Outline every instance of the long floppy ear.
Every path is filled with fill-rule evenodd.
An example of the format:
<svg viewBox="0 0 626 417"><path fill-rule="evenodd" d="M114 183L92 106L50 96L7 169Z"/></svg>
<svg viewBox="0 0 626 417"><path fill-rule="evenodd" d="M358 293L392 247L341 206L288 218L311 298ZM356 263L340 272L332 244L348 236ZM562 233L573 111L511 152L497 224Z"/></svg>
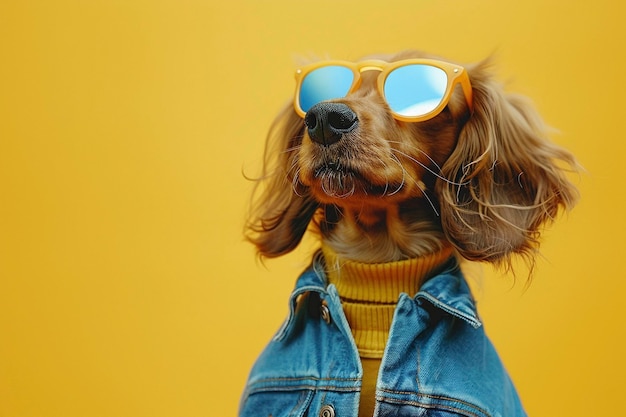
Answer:
<svg viewBox="0 0 626 417"><path fill-rule="evenodd" d="M275 257L288 253L297 247L301 240L318 207L318 203L312 198L308 189L295 183L294 176L297 170L296 157L304 131L304 124L301 118L297 116L292 106L288 105L282 110L271 127L267 137L262 175L256 182L251 203L251 209L246 227L246 239L255 245L259 254L264 257Z"/></svg>
<svg viewBox="0 0 626 417"><path fill-rule="evenodd" d="M441 204L441 218L444 232L464 258L511 266L511 254L520 254L532 263L539 244L540 231L543 225L552 221L561 209L568 210L574 205L578 197L577 191L565 175L567 171L576 170L578 164L569 152L548 141L545 126L525 97L504 93L502 87L490 78L488 60L469 69L473 92L473 112L460 133L456 148L442 168L444 176L450 182L438 181L437 188Z"/></svg>

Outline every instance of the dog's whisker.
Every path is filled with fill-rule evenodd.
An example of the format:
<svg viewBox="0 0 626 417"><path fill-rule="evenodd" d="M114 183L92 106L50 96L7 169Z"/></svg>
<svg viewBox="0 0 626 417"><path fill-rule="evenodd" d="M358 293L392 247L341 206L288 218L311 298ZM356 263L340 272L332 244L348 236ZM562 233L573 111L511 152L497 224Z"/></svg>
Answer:
<svg viewBox="0 0 626 417"><path fill-rule="evenodd" d="M397 149L392 149L392 152L398 153L413 162L417 164L433 175L442 180L452 185L463 186L468 183L458 183L451 180L436 172L425 164L413 157Z"/></svg>
<svg viewBox="0 0 626 417"><path fill-rule="evenodd" d="M415 184L420 190L425 199L428 201L436 216L439 217L440 215L433 201L428 195L427 190L423 183L424 182L419 181L411 176L406 170L399 159L394 155L392 153L394 160L398 163L402 170L403 174L403 179L402 183L394 193L397 193L401 189L405 182L405 176L408 176Z"/></svg>
<svg viewBox="0 0 626 417"><path fill-rule="evenodd" d="M420 153L426 157L431 163L432 165L436 167L440 174L441 172L442 174L442 169L436 161L426 152L415 145L410 145L412 149ZM406 144L404 144L398 141L390 141L390 143L396 143L401 144L406 147Z"/></svg>
<svg viewBox="0 0 626 417"><path fill-rule="evenodd" d="M424 150L417 146L412 144L409 144L412 150L413 150L425 156L430 162L439 172L439 173L443 175L441 166L426 152ZM408 145L399 141L389 141L389 143L392 143L399 144L406 147ZM398 149L393 149L396 150Z"/></svg>
<svg viewBox="0 0 626 417"><path fill-rule="evenodd" d="M320 186L322 190L326 195L341 199L345 199L353 196L356 192L356 186L351 174L346 177L340 176L335 176L331 174L323 174L320 178ZM335 180L338 184L333 184ZM347 189L347 185L349 185L349 189Z"/></svg>
<svg viewBox="0 0 626 417"><path fill-rule="evenodd" d="M400 192L406 182L406 177L408 174L405 168L402 164L398 157L394 154L392 153L391 155L391 159L398 164L398 165L401 169L402 173L402 180L399 186L392 193L388 194L388 196L392 196Z"/></svg>
<svg viewBox="0 0 626 417"><path fill-rule="evenodd" d="M289 175L290 173L294 171L298 171L301 169L300 165L296 159L294 158L287 170L287 174Z"/></svg>
<svg viewBox="0 0 626 417"><path fill-rule="evenodd" d="M304 196L299 190L299 185L303 185L302 184L300 180L300 168L298 168L294 174L292 182L292 187L294 194L298 196L299 197L304 197Z"/></svg>
<svg viewBox="0 0 626 417"><path fill-rule="evenodd" d="M421 184L418 181L417 185L420 190L422 190L422 195L423 193L424 197L428 202L435 213L436 216L439 217L439 212L435 206L435 204L428 195L425 188L422 188Z"/></svg>
<svg viewBox="0 0 626 417"><path fill-rule="evenodd" d="M436 216L439 217L440 215L434 203L430 197L428 195L426 187L425 187L421 181L418 181L414 179L413 180L418 188L422 191L422 194L427 201L428 201Z"/></svg>
<svg viewBox="0 0 626 417"><path fill-rule="evenodd" d="M303 135L301 136L294 137L294 140L292 141L293 145L285 148L279 152L284 154L299 151L302 147L302 141Z"/></svg>
<svg viewBox="0 0 626 417"><path fill-rule="evenodd" d="M392 193L393 194L388 194L390 184L389 181L388 176L385 181L385 186L383 191L381 194L381 198L386 196L395 194L397 191L397 190ZM386 172L387 164L382 158L378 157L377 158L377 159L385 169Z"/></svg>

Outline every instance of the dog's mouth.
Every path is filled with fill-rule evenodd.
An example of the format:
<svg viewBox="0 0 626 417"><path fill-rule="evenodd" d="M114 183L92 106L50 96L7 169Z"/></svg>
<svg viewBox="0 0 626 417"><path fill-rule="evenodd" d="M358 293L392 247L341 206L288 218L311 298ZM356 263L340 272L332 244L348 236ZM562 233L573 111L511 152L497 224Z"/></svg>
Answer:
<svg viewBox="0 0 626 417"><path fill-rule="evenodd" d="M322 177L328 175L356 174L357 174L357 171L341 163L341 161L336 161L332 162L328 161L319 166L316 170L314 174L316 178Z"/></svg>
<svg viewBox="0 0 626 417"><path fill-rule="evenodd" d="M402 188L402 184L389 183L381 184L377 184L361 172L354 168L341 163L339 160L335 162L327 162L319 166L314 172L314 177L317 183L317 188L326 196L336 199L347 199L357 196L361 197L370 196L381 197L387 195L394 195Z"/></svg>

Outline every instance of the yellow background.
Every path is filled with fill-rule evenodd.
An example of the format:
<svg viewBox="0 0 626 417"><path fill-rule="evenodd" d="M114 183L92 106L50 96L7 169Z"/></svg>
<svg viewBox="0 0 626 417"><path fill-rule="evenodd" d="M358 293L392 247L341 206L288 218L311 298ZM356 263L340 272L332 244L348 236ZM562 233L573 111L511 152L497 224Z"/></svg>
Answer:
<svg viewBox="0 0 626 417"><path fill-rule="evenodd" d="M623 414L626 268L624 256L625 60L624 12L618 1L388 0L382 1L138 0L0 1L0 417L234 416L250 365L284 318L288 293L311 251L311 241L295 253L262 267L240 235L251 185L241 174L258 172L265 134L275 114L292 95L294 63L298 56L320 55L353 60L364 54L416 48L470 63L496 51L500 79L509 81L508 88L531 96L547 122L561 131L553 139L575 153L588 171L575 179L583 193L580 205L548 231L533 283L528 290L486 267L476 286L482 317L532 416L594 416Z"/></svg>

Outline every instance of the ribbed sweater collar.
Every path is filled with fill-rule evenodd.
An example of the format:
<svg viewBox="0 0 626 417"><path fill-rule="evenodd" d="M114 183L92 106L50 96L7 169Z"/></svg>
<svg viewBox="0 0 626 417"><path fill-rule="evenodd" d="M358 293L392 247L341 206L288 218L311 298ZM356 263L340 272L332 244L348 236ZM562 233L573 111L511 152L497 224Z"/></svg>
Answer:
<svg viewBox="0 0 626 417"><path fill-rule="evenodd" d="M437 252L418 258L394 262L369 264L342 259L326 245L322 249L325 261L328 283L335 285L342 301L342 305L361 357L368 358L382 358L396 305L400 294L404 293L413 296L419 291L421 284L436 273L439 269L452 255L452 247L447 247Z"/></svg>

